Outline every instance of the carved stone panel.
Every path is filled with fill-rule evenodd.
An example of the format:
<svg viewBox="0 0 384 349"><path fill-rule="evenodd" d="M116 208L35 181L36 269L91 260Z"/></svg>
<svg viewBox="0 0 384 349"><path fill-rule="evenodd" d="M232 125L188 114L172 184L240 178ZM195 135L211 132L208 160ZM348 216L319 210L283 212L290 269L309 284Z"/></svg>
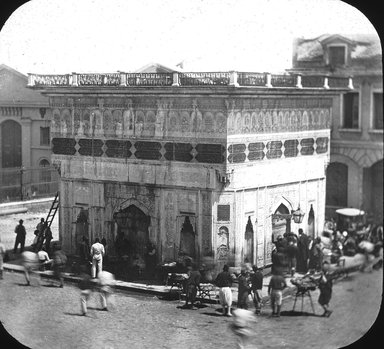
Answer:
<svg viewBox="0 0 384 349"><path fill-rule="evenodd" d="M230 251L229 244L229 232L228 227L222 225L217 233L217 251L216 249L217 259L220 261L225 261L228 259Z"/></svg>

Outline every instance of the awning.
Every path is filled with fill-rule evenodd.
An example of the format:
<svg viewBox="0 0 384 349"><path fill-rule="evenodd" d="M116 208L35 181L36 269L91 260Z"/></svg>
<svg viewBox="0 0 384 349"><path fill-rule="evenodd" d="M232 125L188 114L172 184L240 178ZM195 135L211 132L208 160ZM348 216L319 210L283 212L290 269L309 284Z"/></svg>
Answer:
<svg viewBox="0 0 384 349"><path fill-rule="evenodd" d="M341 208L343 209L338 209L337 208L336 213L341 215L353 217L356 216L364 215L366 213L362 210L361 210L354 208Z"/></svg>

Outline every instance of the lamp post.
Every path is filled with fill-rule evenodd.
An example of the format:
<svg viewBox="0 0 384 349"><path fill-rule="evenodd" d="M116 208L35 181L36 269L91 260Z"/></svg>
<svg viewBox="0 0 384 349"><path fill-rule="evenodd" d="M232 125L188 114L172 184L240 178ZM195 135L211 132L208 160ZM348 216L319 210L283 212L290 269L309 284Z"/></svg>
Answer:
<svg viewBox="0 0 384 349"><path fill-rule="evenodd" d="M302 223L305 213L300 209L300 205L299 205L297 210L291 212L294 222L298 224Z"/></svg>
<svg viewBox="0 0 384 349"><path fill-rule="evenodd" d="M22 166L20 169L20 198L22 202L23 200L23 174L25 170L26 169Z"/></svg>

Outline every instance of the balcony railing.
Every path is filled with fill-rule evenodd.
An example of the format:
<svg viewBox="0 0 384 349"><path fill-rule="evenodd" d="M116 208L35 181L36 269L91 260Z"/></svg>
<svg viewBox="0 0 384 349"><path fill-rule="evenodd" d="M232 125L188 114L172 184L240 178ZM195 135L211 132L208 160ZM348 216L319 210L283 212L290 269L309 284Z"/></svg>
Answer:
<svg viewBox="0 0 384 349"><path fill-rule="evenodd" d="M188 86L217 85L229 85L230 79L230 72L216 72L196 73L192 72L190 73L179 73L179 80L181 86Z"/></svg>
<svg viewBox="0 0 384 349"><path fill-rule="evenodd" d="M295 87L297 80L296 76L292 75L271 75L271 85L277 87Z"/></svg>
<svg viewBox="0 0 384 349"><path fill-rule="evenodd" d="M34 85L32 86L66 86L71 85L71 83L70 79L71 75L67 74L63 75L39 75L35 74L33 75L34 79Z"/></svg>
<svg viewBox="0 0 384 349"><path fill-rule="evenodd" d="M119 86L120 84L120 74L118 73L114 73L110 74L77 74L77 82L79 86Z"/></svg>
<svg viewBox="0 0 384 349"><path fill-rule="evenodd" d="M152 87L181 86L185 87L204 86L233 86L279 88L296 88L353 89L352 78L348 77L290 74L277 74L250 72L188 72L160 73L124 73L124 72L105 74L80 74L76 73L61 75L48 75L28 74L28 87L59 86L69 87L74 86L95 87L106 86L125 87L129 86L142 87Z"/></svg>
<svg viewBox="0 0 384 349"><path fill-rule="evenodd" d="M238 73L238 81L239 85L244 86L266 86L267 79L265 73L259 73L245 72L242 72Z"/></svg>
<svg viewBox="0 0 384 349"><path fill-rule="evenodd" d="M168 86L172 85L173 80L172 79L172 73L125 73L126 81L126 85L129 86Z"/></svg>

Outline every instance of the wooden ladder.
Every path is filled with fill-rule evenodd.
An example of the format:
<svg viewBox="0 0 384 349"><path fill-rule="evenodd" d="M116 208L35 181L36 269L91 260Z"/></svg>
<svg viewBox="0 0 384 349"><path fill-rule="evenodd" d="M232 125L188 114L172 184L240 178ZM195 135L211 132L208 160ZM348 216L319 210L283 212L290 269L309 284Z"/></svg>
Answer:
<svg viewBox="0 0 384 349"><path fill-rule="evenodd" d="M47 222L48 227L50 227L57 211L59 206L59 192L57 192L48 214L46 220L46 224Z"/></svg>

